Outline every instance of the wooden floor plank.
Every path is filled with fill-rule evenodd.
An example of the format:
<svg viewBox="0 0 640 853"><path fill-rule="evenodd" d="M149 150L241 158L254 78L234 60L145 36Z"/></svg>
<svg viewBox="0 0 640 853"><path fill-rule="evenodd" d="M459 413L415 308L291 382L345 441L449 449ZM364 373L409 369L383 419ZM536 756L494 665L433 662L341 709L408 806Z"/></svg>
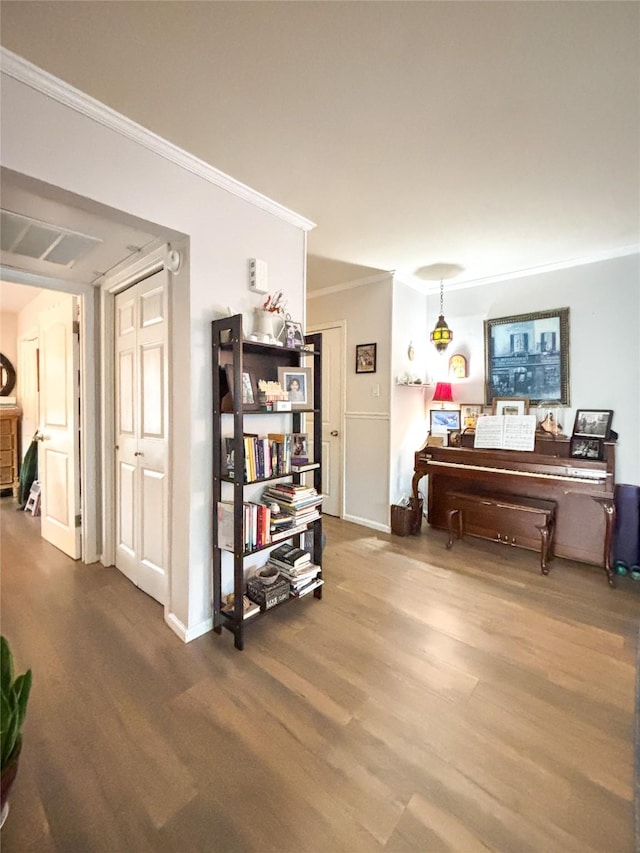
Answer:
<svg viewBox="0 0 640 853"><path fill-rule="evenodd" d="M21 763L1 841L3 853L160 853L184 850L223 853L421 853L491 851L513 853L631 853L633 841L633 751L635 670L640 603L640 584L623 577L611 591L602 570L557 558L548 577L541 576L535 554L479 540L465 540L446 550L446 534L424 527L420 536L396 537L327 517L323 600L306 599L247 626L245 652L236 652L230 634L209 634L184 646L164 623L162 608L130 584L116 569L74 563L39 537L39 520L16 510L13 498L1 499L2 632L10 638L19 666L32 666L34 679Z"/></svg>

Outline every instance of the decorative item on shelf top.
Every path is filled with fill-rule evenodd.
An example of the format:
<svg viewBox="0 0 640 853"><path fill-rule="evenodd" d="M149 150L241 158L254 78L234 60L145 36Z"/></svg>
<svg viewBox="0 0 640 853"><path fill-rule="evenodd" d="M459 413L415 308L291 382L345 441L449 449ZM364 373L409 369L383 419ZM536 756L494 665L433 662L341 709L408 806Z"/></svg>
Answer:
<svg viewBox="0 0 640 853"><path fill-rule="evenodd" d="M255 308L254 332L251 338L262 343L273 344L277 344L280 336L284 327L284 320L281 314L272 312L261 308ZM280 325L276 330L276 324Z"/></svg>
<svg viewBox="0 0 640 853"><path fill-rule="evenodd" d="M443 281L441 278L440 283L440 313L436 325L429 338L436 348L438 352L444 352L453 339L453 332L448 326L445 320L443 310Z"/></svg>
<svg viewBox="0 0 640 853"><path fill-rule="evenodd" d="M287 314L284 321L283 331L285 336L284 345L289 349L299 349L303 347L305 342L301 323L295 321Z"/></svg>

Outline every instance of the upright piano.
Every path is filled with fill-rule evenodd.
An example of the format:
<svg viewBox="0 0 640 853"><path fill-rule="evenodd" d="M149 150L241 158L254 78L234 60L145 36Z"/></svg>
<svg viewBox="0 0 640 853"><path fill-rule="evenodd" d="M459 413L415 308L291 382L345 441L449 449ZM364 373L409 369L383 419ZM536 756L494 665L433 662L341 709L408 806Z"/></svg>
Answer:
<svg viewBox="0 0 640 853"><path fill-rule="evenodd" d="M568 438L536 437L535 448L532 452L478 449L472 447L473 435L462 435L462 447L442 447L426 445L416 452L412 485L414 500L418 500L419 483L424 476L428 476L428 523L434 527L447 530L450 512L447 494L462 490L480 495L500 494L549 500L556 502L556 512L553 553L558 556L602 566L606 572L609 584L614 586L614 574L611 567L610 556L614 520L615 442L605 442L603 460L570 458Z"/></svg>

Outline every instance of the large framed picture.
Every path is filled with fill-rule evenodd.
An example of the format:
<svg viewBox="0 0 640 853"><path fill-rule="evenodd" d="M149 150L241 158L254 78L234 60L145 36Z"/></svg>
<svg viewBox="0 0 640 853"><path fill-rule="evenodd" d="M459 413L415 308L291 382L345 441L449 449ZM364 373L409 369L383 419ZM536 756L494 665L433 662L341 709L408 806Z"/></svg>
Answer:
<svg viewBox="0 0 640 853"><path fill-rule="evenodd" d="M241 384L242 406L245 411L257 411L260 407L258 400L258 391L255 377L251 372L244 370L241 376ZM229 364L224 367L232 406L235 396L233 365Z"/></svg>
<svg viewBox="0 0 640 853"><path fill-rule="evenodd" d="M438 430L460 430L460 410L434 409L430 409L430 430L433 431L435 427Z"/></svg>
<svg viewBox="0 0 640 853"><path fill-rule="evenodd" d="M568 406L570 398L569 387L569 308L551 310L484 321L485 373L485 404L491 404L495 398L528 398L531 405L536 405L542 401Z"/></svg>
<svg viewBox="0 0 640 853"><path fill-rule="evenodd" d="M283 389L287 392L289 402L291 402L292 409L309 409L313 408L313 392L311 376L311 368L299 367L288 367L278 366L278 380Z"/></svg>
<svg viewBox="0 0 640 853"><path fill-rule="evenodd" d="M356 345L356 373L376 373L377 347L377 343L364 344Z"/></svg>
<svg viewBox="0 0 640 853"><path fill-rule="evenodd" d="M573 436L582 436L595 439L608 439L613 414L613 410L595 410L577 409L573 429Z"/></svg>

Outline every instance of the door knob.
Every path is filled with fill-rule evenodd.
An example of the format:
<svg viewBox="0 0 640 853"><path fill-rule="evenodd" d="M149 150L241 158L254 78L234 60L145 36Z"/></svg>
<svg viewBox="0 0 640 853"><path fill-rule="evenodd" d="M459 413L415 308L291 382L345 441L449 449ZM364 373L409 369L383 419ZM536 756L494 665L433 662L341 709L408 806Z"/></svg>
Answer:
<svg viewBox="0 0 640 853"><path fill-rule="evenodd" d="M144 456L144 453L142 452L136 452L135 451L134 456L140 456L140 457Z"/></svg>
<svg viewBox="0 0 640 853"><path fill-rule="evenodd" d="M339 433L338 432L337 430L332 430L330 434L332 436L337 437Z"/></svg>

